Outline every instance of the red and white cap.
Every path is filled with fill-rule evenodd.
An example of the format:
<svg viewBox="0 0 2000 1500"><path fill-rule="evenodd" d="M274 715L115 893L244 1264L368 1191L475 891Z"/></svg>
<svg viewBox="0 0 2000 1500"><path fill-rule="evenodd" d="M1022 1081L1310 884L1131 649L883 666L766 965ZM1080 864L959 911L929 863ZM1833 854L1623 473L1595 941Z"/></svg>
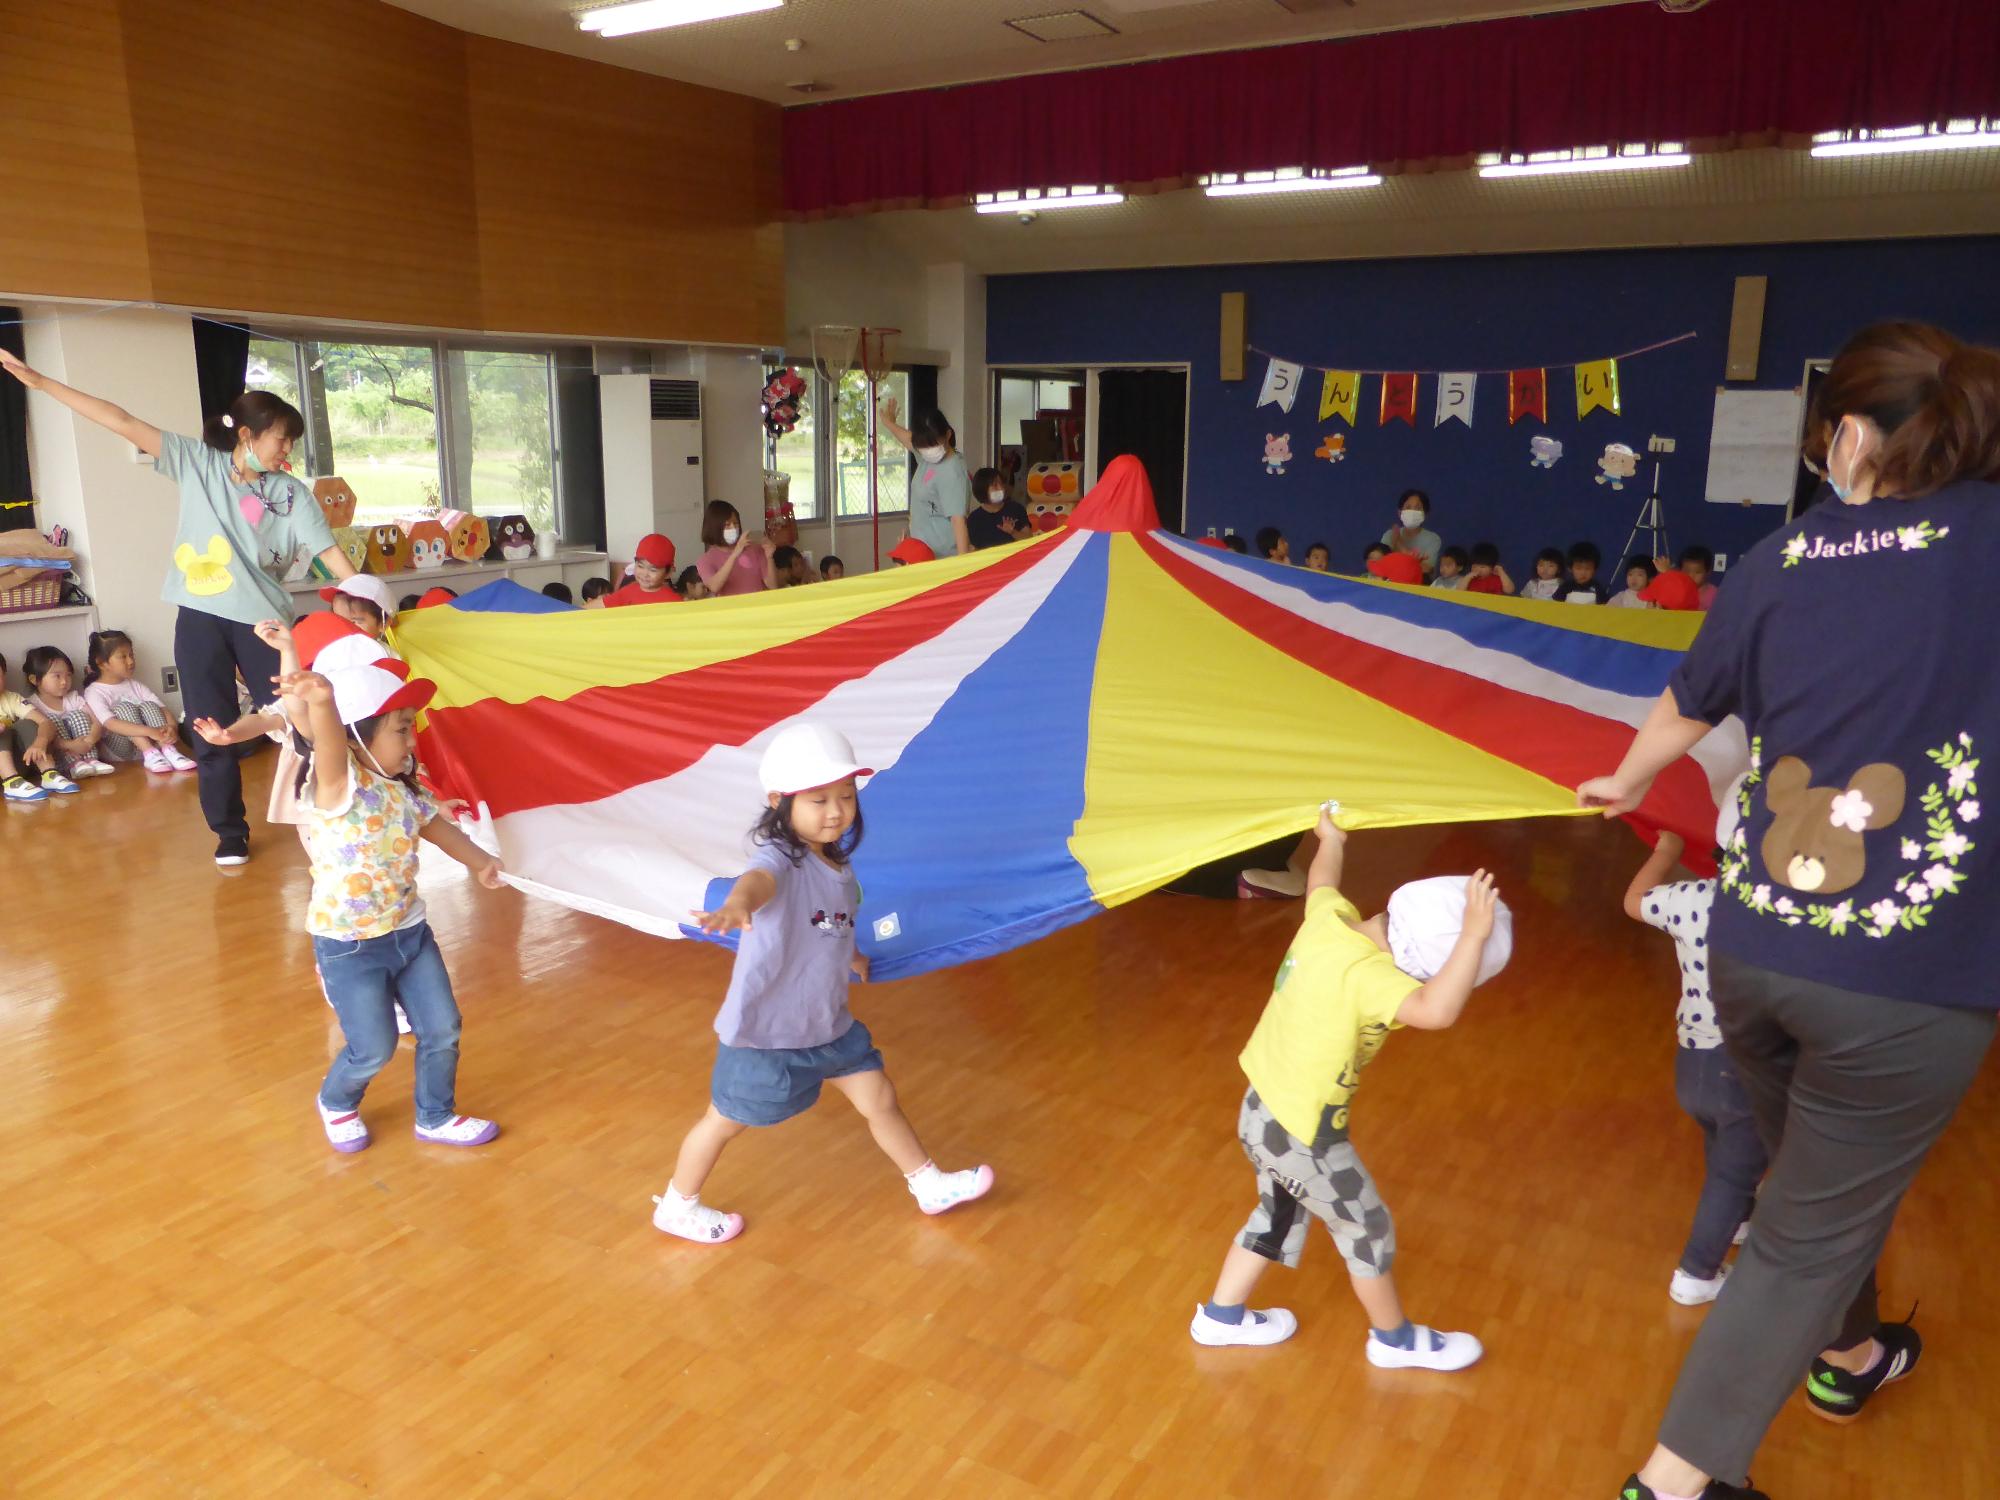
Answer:
<svg viewBox="0 0 2000 1500"><path fill-rule="evenodd" d="M641 538L635 548L633 560L671 571L676 557L676 550L672 541L662 534L652 533Z"/></svg>
<svg viewBox="0 0 2000 1500"><path fill-rule="evenodd" d="M849 739L831 727L803 720L785 727L767 746L759 763L759 777L765 792L786 796L843 781L851 777L873 776L874 770L859 764Z"/></svg>
<svg viewBox="0 0 2000 1500"><path fill-rule="evenodd" d="M292 628L293 641L301 666L308 670L314 669L320 653L339 640L355 638L377 644L351 621L327 611L311 613L301 619Z"/></svg>
<svg viewBox="0 0 2000 1500"><path fill-rule="evenodd" d="M320 650L312 669L326 675L363 666L377 666L407 680L409 676L408 664L390 653L377 641L363 633L339 638Z"/></svg>
<svg viewBox="0 0 2000 1500"><path fill-rule="evenodd" d="M323 587L318 593L322 601L330 602L338 595L344 594L375 606L387 620L397 613L395 600L386 584L379 578L365 574L355 574L334 585Z"/></svg>
<svg viewBox="0 0 2000 1500"><path fill-rule="evenodd" d="M336 714L343 725L352 725L401 708L421 710L428 705L436 691L436 684L427 679L408 679L388 669L387 664L377 663L350 667L325 673L333 689Z"/></svg>

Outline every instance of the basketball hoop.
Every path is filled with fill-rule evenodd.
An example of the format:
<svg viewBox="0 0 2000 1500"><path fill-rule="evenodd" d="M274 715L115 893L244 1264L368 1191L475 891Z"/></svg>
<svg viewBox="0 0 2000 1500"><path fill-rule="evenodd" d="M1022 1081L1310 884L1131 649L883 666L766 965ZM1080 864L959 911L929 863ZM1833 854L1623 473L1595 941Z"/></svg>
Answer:
<svg viewBox="0 0 2000 1500"><path fill-rule="evenodd" d="M879 423L880 383L893 374L896 342L901 330L896 328L863 328L860 343L860 357L864 376L868 384L867 434L868 450L867 493L875 567L880 568L879 451Z"/></svg>
<svg viewBox="0 0 2000 1500"><path fill-rule="evenodd" d="M863 330L860 343L860 363L866 378L872 386L885 380L893 373L897 341L901 330L896 328L868 328Z"/></svg>
<svg viewBox="0 0 2000 1500"><path fill-rule="evenodd" d="M814 367L819 376L831 386L833 398L837 400L840 381L855 365L861 329L848 325L817 325L811 335Z"/></svg>

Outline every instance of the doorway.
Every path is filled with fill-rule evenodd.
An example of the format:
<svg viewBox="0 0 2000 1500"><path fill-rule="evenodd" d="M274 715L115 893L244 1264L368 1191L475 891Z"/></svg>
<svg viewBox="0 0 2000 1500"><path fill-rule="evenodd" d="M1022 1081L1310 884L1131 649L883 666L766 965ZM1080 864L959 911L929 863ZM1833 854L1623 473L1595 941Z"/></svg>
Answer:
<svg viewBox="0 0 2000 1500"><path fill-rule="evenodd" d="M1094 372L1097 385L1095 467L1098 474L1113 458L1127 453L1141 460L1150 479L1162 527L1178 532L1184 529L1187 407L1187 372L1183 369L1141 368L1107 368Z"/></svg>

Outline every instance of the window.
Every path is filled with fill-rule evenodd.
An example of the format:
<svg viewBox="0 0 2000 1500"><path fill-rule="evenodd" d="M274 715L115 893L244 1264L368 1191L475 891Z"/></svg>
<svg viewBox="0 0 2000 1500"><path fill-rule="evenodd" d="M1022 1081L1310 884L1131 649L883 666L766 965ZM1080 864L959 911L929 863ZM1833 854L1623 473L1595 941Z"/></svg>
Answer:
<svg viewBox="0 0 2000 1500"><path fill-rule="evenodd" d="M356 525L379 524L417 515L443 504L435 347L428 345L306 342L301 349L308 368L309 424L315 436L309 456L313 476L338 475L346 480L357 496Z"/></svg>
<svg viewBox="0 0 2000 1500"><path fill-rule="evenodd" d="M768 467L790 475L789 498L797 519L802 522L820 520L825 513L818 491L818 437L815 418L822 384L810 368L798 370L807 387L797 403L798 421L793 430L777 437L771 447ZM780 371L766 371L767 382Z"/></svg>
<svg viewBox="0 0 2000 1500"><path fill-rule="evenodd" d="M451 408L452 500L454 507L490 515L521 513L537 531L559 530L556 500L557 447L555 438L552 359L545 352L450 349L446 361Z"/></svg>
<svg viewBox="0 0 2000 1500"><path fill-rule="evenodd" d="M832 436L834 451L833 478L839 519L869 515L867 487L868 466L867 428L868 412L868 383L860 371L850 371L841 378L836 430ZM878 437L877 506L879 513L903 512L908 510L909 460L904 448L882 427ZM878 400L895 400L899 425L906 425L911 418L908 373L898 369L878 385Z"/></svg>
<svg viewBox="0 0 2000 1500"><path fill-rule="evenodd" d="M264 390L276 395L303 411L305 406L300 397L299 346L293 341L253 336L249 343L246 365L246 386L250 389Z"/></svg>

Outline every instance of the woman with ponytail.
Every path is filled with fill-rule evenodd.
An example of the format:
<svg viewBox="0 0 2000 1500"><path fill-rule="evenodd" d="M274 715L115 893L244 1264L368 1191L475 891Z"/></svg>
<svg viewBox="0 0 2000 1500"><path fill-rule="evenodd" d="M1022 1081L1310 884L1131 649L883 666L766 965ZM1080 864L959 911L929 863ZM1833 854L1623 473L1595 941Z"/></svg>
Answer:
<svg viewBox="0 0 2000 1500"><path fill-rule="evenodd" d="M1835 495L1748 553L1615 773L1583 783L1578 799L1613 816L1636 809L1656 776L1732 715L1746 726L1751 754L1738 831L1726 849L1708 935L1715 1014L1772 1161L1736 1267L1685 1361L1651 1458L1620 1492L1626 1500L1756 1497L1746 1471L1766 1429L1799 1383L1812 1413L1842 1423L1915 1368L1924 1346L1911 1324L1880 1320L1874 1270L1903 1195L1980 1068L2000 1009L2000 845L1981 818L1978 769L2000 749L2000 658L1988 645L2000 624L1989 577L2000 548L2000 355L1917 323L1884 323L1859 332L1831 365L1809 416L1805 454Z"/></svg>
<svg viewBox="0 0 2000 1500"><path fill-rule="evenodd" d="M277 674L278 657L254 632L255 624L269 618L290 618L295 608L281 581L299 557L316 557L339 579L355 570L335 543L310 489L287 473L289 455L304 426L301 414L283 399L264 391L247 391L207 421L198 439L164 432L114 404L63 385L0 349L0 367L31 390L41 392L153 457L158 474L176 482L181 497L175 545L163 597L178 607L174 652L188 717L232 722L237 716L236 677L257 691ZM248 860L248 830L235 749L198 740L194 744L203 814L218 840L214 858L219 866L241 865Z"/></svg>

